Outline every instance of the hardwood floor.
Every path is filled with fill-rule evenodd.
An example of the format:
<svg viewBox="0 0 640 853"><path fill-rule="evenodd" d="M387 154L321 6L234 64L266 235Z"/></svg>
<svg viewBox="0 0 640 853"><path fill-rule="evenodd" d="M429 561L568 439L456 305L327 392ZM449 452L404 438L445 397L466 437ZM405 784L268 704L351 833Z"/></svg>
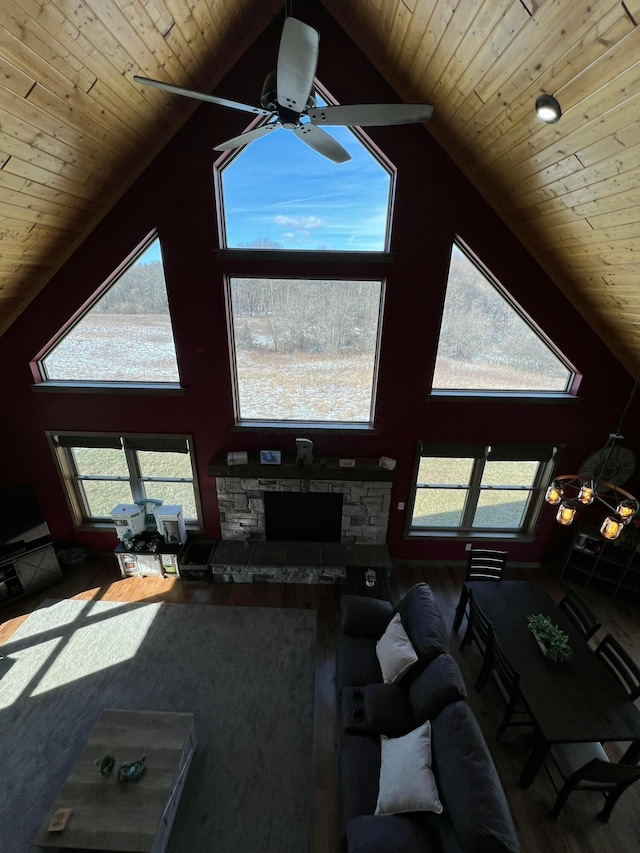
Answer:
<svg viewBox="0 0 640 853"><path fill-rule="evenodd" d="M84 567L65 574L63 583L0 609L0 644L4 644L26 618L45 598L102 599L116 601L140 601L213 605L284 607L315 609L318 615L313 761L313 801L309 853L337 853L340 849L337 759L339 740L335 691L335 648L339 625L339 590L333 586L273 584L214 584L204 587L187 585L176 579L120 578L114 555L92 555ZM483 729L508 798L521 843L522 853L577 853L618 853L640 849L640 784L626 792L618 804L609 824L602 824L594 817L601 806L601 795L594 793L573 794L558 821L552 821L546 816L556 797L549 781L542 772L525 792L517 784L525 755L524 732L509 728L499 743L493 738L504 706L492 682L479 695L472 686L480 663L473 645L460 654L458 647L466 622L460 632L450 634L452 652L459 661L469 688L469 701ZM433 566L412 564L395 566L391 583L392 597L395 603L417 582L425 581L431 584L450 632L464 572L462 565ZM640 613L587 590L581 592L604 623L593 644L609 630L628 648L634 658L640 661ZM534 578L544 584L557 601L564 590L551 573L539 570L512 568L506 576Z"/></svg>

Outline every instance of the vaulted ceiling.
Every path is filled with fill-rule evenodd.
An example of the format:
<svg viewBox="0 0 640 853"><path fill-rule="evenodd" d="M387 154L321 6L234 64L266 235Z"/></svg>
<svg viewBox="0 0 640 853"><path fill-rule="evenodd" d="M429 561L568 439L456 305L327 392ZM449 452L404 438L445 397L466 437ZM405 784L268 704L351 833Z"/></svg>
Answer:
<svg viewBox="0 0 640 853"><path fill-rule="evenodd" d="M634 377L640 369L640 0L299 0L288 5L300 20L318 4L324 6L405 102L433 103L435 112L427 128ZM200 104L134 83L134 73L225 97L215 86L285 6L282 0L0 0L0 333L4 332ZM547 126L534 116L534 102L542 91L555 95L564 110L560 122Z"/></svg>

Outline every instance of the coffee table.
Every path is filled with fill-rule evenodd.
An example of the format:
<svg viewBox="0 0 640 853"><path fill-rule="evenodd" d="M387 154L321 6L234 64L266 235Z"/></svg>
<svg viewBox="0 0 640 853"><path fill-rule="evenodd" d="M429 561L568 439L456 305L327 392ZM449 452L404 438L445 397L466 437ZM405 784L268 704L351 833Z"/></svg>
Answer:
<svg viewBox="0 0 640 853"><path fill-rule="evenodd" d="M165 712L107 709L103 711L34 841L36 845L69 849L116 851L123 853L164 853L197 741L193 714ZM137 781L117 782L118 767L127 762L137 760L146 754L145 771ZM68 824L62 831L50 832L48 828L55 812L63 808L73 809ZM114 753L116 763L111 775L101 777L94 762L108 752Z"/></svg>

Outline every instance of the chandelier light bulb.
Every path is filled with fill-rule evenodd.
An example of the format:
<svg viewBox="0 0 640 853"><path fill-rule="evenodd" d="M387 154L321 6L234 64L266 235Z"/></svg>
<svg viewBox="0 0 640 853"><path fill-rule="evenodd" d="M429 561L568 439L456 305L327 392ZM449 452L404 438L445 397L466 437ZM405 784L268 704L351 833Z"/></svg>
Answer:
<svg viewBox="0 0 640 853"><path fill-rule="evenodd" d="M616 509L616 515L620 517L623 522L626 523L630 521L636 513L636 507L632 505L629 501L624 501L619 504Z"/></svg>
<svg viewBox="0 0 640 853"><path fill-rule="evenodd" d="M566 525L570 525L573 521L576 514L576 508L573 502L569 501L563 501L560 505L556 517L557 521L561 524Z"/></svg>
<svg viewBox="0 0 640 853"><path fill-rule="evenodd" d="M559 487L556 483L552 483L547 489L545 496L545 501L552 505L558 505L561 501L564 494L564 491L560 485Z"/></svg>
<svg viewBox="0 0 640 853"><path fill-rule="evenodd" d="M608 540L615 540L621 533L623 526L622 520L618 518L609 516L604 521L600 529L602 536Z"/></svg>
<svg viewBox="0 0 640 853"><path fill-rule="evenodd" d="M591 483L585 484L580 488L577 499L584 505L588 505L592 504L595 498L595 491Z"/></svg>

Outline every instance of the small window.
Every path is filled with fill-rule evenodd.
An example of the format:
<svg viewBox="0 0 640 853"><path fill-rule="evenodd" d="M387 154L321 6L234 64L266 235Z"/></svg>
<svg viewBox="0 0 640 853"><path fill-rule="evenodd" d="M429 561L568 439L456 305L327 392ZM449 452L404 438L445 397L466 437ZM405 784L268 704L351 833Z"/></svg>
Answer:
<svg viewBox="0 0 640 853"><path fill-rule="evenodd" d="M565 393L569 391L574 377L573 371L542 333L480 264L462 245L453 244L452 253L432 387L434 391Z"/></svg>
<svg viewBox="0 0 640 853"><path fill-rule="evenodd" d="M319 280L231 278L228 283L235 377L237 418L239 422L294 424L328 423L368 426L373 420L383 286L381 281Z"/></svg>
<svg viewBox="0 0 640 853"><path fill-rule="evenodd" d="M409 535L425 535L506 538L531 537L542 505L543 489L548 479L556 448L546 445L423 445L419 454L412 506Z"/></svg>
<svg viewBox="0 0 640 853"><path fill-rule="evenodd" d="M52 345L38 363L44 381L115 384L120 383L150 384L157 383L180 383L159 240L155 238L136 254L126 268L115 277L74 323L68 331Z"/></svg>
<svg viewBox="0 0 640 853"><path fill-rule="evenodd" d="M111 510L119 503L130 503L144 499L157 499L168 505L182 505L185 522L192 527L201 528L199 503L190 437L184 436L149 436L80 435L76 433L61 433L48 435L63 478L76 525L94 524L110 520Z"/></svg>

